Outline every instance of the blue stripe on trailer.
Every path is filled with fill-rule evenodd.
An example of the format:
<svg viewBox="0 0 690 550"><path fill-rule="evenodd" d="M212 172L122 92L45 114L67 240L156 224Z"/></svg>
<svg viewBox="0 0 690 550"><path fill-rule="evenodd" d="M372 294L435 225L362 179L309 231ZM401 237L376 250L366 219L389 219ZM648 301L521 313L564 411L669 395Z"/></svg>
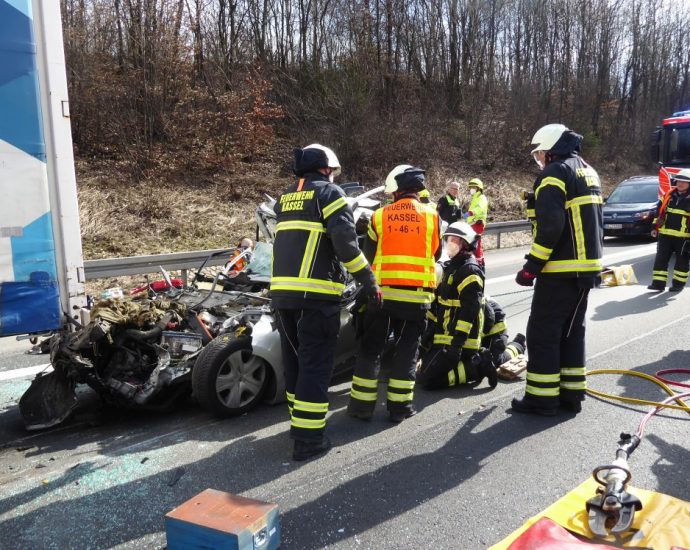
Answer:
<svg viewBox="0 0 690 550"><path fill-rule="evenodd" d="M0 138L33 156L45 162L46 158L41 116L37 69L36 64L36 51L32 20L25 12L30 13L30 0L15 0L12 5L5 0L0 0Z"/></svg>

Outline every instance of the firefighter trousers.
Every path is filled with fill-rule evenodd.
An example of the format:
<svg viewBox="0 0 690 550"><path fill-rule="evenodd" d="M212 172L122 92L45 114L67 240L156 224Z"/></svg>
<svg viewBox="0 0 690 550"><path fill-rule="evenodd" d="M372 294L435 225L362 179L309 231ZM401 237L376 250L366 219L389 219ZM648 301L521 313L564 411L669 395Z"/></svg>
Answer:
<svg viewBox="0 0 690 550"><path fill-rule="evenodd" d="M318 441L323 438L328 408L328 388L334 365L335 351L340 324L339 312L327 315L318 309L277 309L276 314L277 325L280 336L286 386L286 392L291 419L290 435L294 439L306 441Z"/></svg>
<svg viewBox="0 0 690 550"><path fill-rule="evenodd" d="M394 311L388 310L384 308L370 308L364 313L362 333L352 383L351 396L348 410L365 413L373 412L376 404L378 375L381 355L389 339L390 335L394 333L392 366L388 382L387 399L387 409L393 413L412 411L412 403L419 343L426 324L425 318L426 312L420 309L416 316L400 316Z"/></svg>
<svg viewBox="0 0 690 550"><path fill-rule="evenodd" d="M435 345L422 357L422 367L417 377L418 383L426 390L440 389L474 382L477 378L479 357L475 350L462 350L459 361L455 361L456 355L449 357L444 351L444 346Z"/></svg>
<svg viewBox="0 0 690 550"><path fill-rule="evenodd" d="M484 223L476 223L471 225L472 229L480 236L477 240L476 247L474 254L480 265L484 266L485 262L482 244L482 235L484 232L485 227Z"/></svg>
<svg viewBox="0 0 690 550"><path fill-rule="evenodd" d="M672 285L677 288L684 287L688 279L689 269L689 259L682 254L682 248L686 239L681 237L676 237L659 234L657 242L657 250L653 268L652 282L654 286L665 287L668 279L668 267L672 256L675 254L675 261L672 279Z"/></svg>
<svg viewBox="0 0 690 550"><path fill-rule="evenodd" d="M584 400L586 386L585 377L585 318L589 288L583 288L576 278L555 278L537 277L526 335L529 353L526 380L525 398L544 408L556 408L560 401L577 402Z"/></svg>

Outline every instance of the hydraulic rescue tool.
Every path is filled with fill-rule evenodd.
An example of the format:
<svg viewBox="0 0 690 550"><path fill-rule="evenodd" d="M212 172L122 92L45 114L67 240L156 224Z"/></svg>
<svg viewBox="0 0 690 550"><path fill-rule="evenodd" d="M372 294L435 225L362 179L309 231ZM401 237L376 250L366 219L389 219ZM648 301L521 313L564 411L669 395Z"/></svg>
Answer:
<svg viewBox="0 0 690 550"><path fill-rule="evenodd" d="M627 460L642 440L636 435L621 433L615 460L611 465L600 466L594 469L593 477L601 485L597 489L597 495L587 501L588 523L591 530L596 536L605 537L610 534L624 533L631 527L635 512L642 508L642 503L638 498L627 491L627 486L632 476L628 466Z"/></svg>
<svg viewBox="0 0 690 550"><path fill-rule="evenodd" d="M673 401L677 401L686 411L687 407L682 399L690 396L690 391L679 394L674 394L664 400L654 409L648 412L641 421L635 435L621 433L615 459L612 464L600 466L594 469L593 476L595 480L599 485L596 496L588 500L586 504L589 528L595 536L602 537L621 534L629 530L633 523L635 512L642 509L642 504L639 498L631 494L626 490L632 477L627 461L642 439L647 422L654 415Z"/></svg>

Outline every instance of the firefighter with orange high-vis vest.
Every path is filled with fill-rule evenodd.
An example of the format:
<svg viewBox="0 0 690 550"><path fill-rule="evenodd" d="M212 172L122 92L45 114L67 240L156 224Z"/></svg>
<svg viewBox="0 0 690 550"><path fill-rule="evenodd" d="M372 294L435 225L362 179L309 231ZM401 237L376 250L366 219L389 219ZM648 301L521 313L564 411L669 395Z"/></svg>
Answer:
<svg viewBox="0 0 690 550"><path fill-rule="evenodd" d="M372 267L383 296L383 303L380 308L370 304L362 319L363 329L353 378L348 415L363 420L371 420L377 400L377 378L381 354L391 332L395 335L395 347L387 392L387 407L391 422L400 422L416 413L412 402L419 342L426 325L426 313L433 301L436 284L435 262L441 255L439 218L434 208L419 201L419 193L425 189L425 170L409 165L398 165L386 177L385 191L393 195L393 202L377 210L371 219L363 250Z"/></svg>

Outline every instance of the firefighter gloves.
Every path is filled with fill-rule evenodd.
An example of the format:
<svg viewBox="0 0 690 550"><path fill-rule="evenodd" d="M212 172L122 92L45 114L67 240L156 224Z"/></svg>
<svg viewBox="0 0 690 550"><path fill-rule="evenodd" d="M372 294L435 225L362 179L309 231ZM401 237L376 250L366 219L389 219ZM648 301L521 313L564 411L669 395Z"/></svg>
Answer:
<svg viewBox="0 0 690 550"><path fill-rule="evenodd" d="M536 274L530 272L523 268L523 269L518 272L515 280L519 286L533 286L535 277L536 279Z"/></svg>

